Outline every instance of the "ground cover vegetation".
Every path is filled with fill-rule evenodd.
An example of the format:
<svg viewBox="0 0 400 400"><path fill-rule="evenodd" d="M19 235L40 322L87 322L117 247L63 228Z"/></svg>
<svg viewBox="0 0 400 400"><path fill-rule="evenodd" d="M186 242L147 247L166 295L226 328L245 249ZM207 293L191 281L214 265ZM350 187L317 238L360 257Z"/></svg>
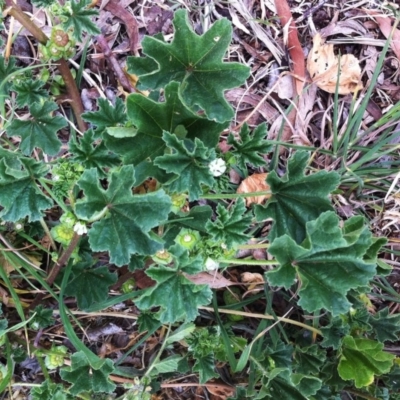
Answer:
<svg viewBox="0 0 400 400"><path fill-rule="evenodd" d="M0 398L41 400L92 399L316 399L400 399L398 255L399 231L399 85L400 52L397 5L369 0L328 2L304 1L114 1L109 2L34 0L27 2L2 1L0 82Z"/></svg>

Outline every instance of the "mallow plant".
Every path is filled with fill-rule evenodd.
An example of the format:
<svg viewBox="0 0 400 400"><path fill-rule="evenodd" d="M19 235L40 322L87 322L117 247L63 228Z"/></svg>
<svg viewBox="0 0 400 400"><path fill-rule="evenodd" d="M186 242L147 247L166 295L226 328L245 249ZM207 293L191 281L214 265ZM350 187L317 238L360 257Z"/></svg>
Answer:
<svg viewBox="0 0 400 400"><path fill-rule="evenodd" d="M251 69L238 62L223 61L233 33L230 21L221 18L200 36L194 32L186 10L177 10L173 18L174 36L169 43L160 35L142 39L142 57L128 57L128 72L138 77L137 92L115 100L98 99L97 110L68 116L61 114L39 67L18 68L14 59L0 58L0 84L2 123L0 156L1 280L13 301L3 305L0 323L1 362L0 389L12 391L14 368L30 353L36 357L45 379L31 390L32 399L105 398L124 387L123 399L149 399L168 379L195 373L197 384L218 384L222 367L230 377L232 399L340 399L345 392L356 398L397 399L400 386L399 359L386 346L399 338L400 316L390 314L387 307L372 314L369 297L375 278L387 275L391 269L377 257L386 239L374 237L362 215L342 220L331 203L342 178L337 172L310 172L308 151L294 150L279 172L266 162L276 149L267 139L266 123L252 129L245 123L237 133L232 130L234 111L223 92L245 84ZM80 333L74 311L105 315L119 304L135 305L138 332L145 338L126 350L122 357L100 357ZM100 33L91 19L96 13L85 0L71 1L62 6L51 1L34 1L49 11L59 23L40 44L41 63L66 63L83 35ZM143 372L125 364L125 358L163 328L164 335L158 352ZM269 171L266 182L270 189L238 194L228 175L233 168L244 177L261 168ZM231 289L230 269L259 273L264 280L244 297L244 284ZM43 330L50 331L58 319L72 347L61 346L55 339L49 348L39 345ZM239 249L266 249L268 259L238 258ZM245 198L266 195L266 203L246 206ZM23 242L34 246L37 264L21 249ZM23 18L18 7L7 3L9 13L32 28ZM229 151L222 152L218 145L222 133L228 133ZM21 295L18 284L37 293ZM24 332L29 343L22 344L17 332ZM67 81L69 72L61 68L60 75ZM141 286L134 278L143 277Z"/></svg>

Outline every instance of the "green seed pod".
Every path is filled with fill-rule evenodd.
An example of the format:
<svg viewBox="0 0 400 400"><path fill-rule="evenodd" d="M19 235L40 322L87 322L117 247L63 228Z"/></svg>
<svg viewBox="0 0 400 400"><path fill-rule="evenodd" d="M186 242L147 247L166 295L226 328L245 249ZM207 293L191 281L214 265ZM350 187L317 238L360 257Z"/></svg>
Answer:
<svg viewBox="0 0 400 400"><path fill-rule="evenodd" d="M187 196L186 194L175 194L171 196L172 206L172 212L176 213L181 210L181 208L185 205Z"/></svg>
<svg viewBox="0 0 400 400"><path fill-rule="evenodd" d="M176 236L175 242L185 248L189 250L193 249L196 244L201 240L200 235L197 231L193 231L188 229L183 229L177 237Z"/></svg>
<svg viewBox="0 0 400 400"><path fill-rule="evenodd" d="M171 254L166 250L165 249L159 251L153 256L152 257L155 262L161 264L166 265L172 262L173 258Z"/></svg>
<svg viewBox="0 0 400 400"><path fill-rule="evenodd" d="M64 223L62 223L51 229L51 233L54 239L55 240L60 243L66 246L69 245L69 244L72 239L74 235L74 228Z"/></svg>
<svg viewBox="0 0 400 400"><path fill-rule="evenodd" d="M121 287L121 291L125 294L127 293L131 293L135 288L136 284L136 282L134 278L131 278L129 279L123 283Z"/></svg>
<svg viewBox="0 0 400 400"><path fill-rule="evenodd" d="M64 362L64 359L67 353L68 349L64 346L58 346L52 348L45 358L45 364L48 369L54 369L63 366Z"/></svg>
<svg viewBox="0 0 400 400"><path fill-rule="evenodd" d="M223 298L226 305L231 305L235 304L239 302L241 298L241 293L239 288L235 287L231 287L229 290L225 290L223 294ZM240 321L244 319L244 317L240 315L227 314L228 319L235 322Z"/></svg>

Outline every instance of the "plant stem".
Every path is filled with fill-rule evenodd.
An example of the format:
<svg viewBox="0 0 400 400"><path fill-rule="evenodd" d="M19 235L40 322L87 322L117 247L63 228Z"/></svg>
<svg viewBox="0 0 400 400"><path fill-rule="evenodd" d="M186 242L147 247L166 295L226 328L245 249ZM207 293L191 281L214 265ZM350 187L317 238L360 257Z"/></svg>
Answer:
<svg viewBox="0 0 400 400"><path fill-rule="evenodd" d="M42 216L39 221L49 240L51 246L54 251L57 251L57 247L52 237L49 229Z"/></svg>
<svg viewBox="0 0 400 400"><path fill-rule="evenodd" d="M46 380L51 382L51 378L44 362L42 356L38 355L37 354L36 358L41 368L43 375L44 376Z"/></svg>
<svg viewBox="0 0 400 400"><path fill-rule="evenodd" d="M268 243L263 243L259 244L253 243L255 244L237 245L236 248L237 250L254 249L266 249L270 247L270 244Z"/></svg>
<svg viewBox="0 0 400 400"><path fill-rule="evenodd" d="M159 351L158 351L157 355L150 366L146 372L143 377L149 376L149 375L152 370L156 365L158 363L166 345L171 329L171 324L168 325L168 330L164 340Z"/></svg>
<svg viewBox="0 0 400 400"><path fill-rule="evenodd" d="M366 393L364 393L360 391L349 388L344 388L343 390L354 395L361 397L368 400L379 400L379 399L373 396Z"/></svg>
<svg viewBox="0 0 400 400"><path fill-rule="evenodd" d="M272 195L272 191L260 191L256 192L242 193L222 194L223 193L217 194L209 194L201 196L200 199L230 199L241 198L252 197L261 196Z"/></svg>
<svg viewBox="0 0 400 400"><path fill-rule="evenodd" d="M250 259L252 260L244 259L218 259L217 262L221 263L225 263L239 265L255 265L259 266L270 265L278 265L279 263L278 261L274 260L256 260Z"/></svg>
<svg viewBox="0 0 400 400"><path fill-rule="evenodd" d="M69 211L69 210L65 204L57 198L57 197L47 184L45 180L46 179L40 178L38 180L40 183L52 198L65 213L68 213Z"/></svg>
<svg viewBox="0 0 400 400"><path fill-rule="evenodd" d="M283 322L289 324L298 326L322 336L322 332L318 329L298 321L292 320L288 318L280 317L276 317L271 315L265 314L252 313L235 310L230 310L226 309L218 308L219 313L235 315L239 315L250 318L255 318L271 320ZM200 306L199 309L214 312L214 310L212 307Z"/></svg>
<svg viewBox="0 0 400 400"><path fill-rule="evenodd" d="M69 68L66 60L62 59L57 62L58 69L64 81L68 93L69 101L77 122L78 127L82 133L87 130L87 126L80 115L84 112L84 110L79 91ZM11 0L4 0L9 8L5 12L12 16L24 26L34 37L37 41L45 45L49 39L45 34L22 10L22 9Z"/></svg>

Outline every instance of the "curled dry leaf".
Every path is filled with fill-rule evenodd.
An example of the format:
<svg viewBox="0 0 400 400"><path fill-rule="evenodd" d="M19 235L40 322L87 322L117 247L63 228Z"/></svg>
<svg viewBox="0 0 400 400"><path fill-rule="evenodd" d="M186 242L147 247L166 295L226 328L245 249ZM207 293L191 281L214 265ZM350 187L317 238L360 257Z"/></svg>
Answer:
<svg viewBox="0 0 400 400"><path fill-rule="evenodd" d="M259 273L257 273L245 272L241 274L241 279L242 283L249 284L247 293L251 291L252 292L257 292L264 289L264 280L263 276Z"/></svg>
<svg viewBox="0 0 400 400"><path fill-rule="evenodd" d="M207 284L211 288L221 288L238 284L225 278L218 272L214 272L211 274L207 272L201 272L194 275L188 275L190 274L183 273L184 276L193 283L197 285Z"/></svg>
<svg viewBox="0 0 400 400"><path fill-rule="evenodd" d="M259 273L257 273L245 272L241 274L241 279L242 283L246 283L248 284L250 283L256 285L260 284L262 285L265 283L264 280L263 276Z"/></svg>
<svg viewBox="0 0 400 400"><path fill-rule="evenodd" d="M321 89L330 93L335 93L338 78L339 68L339 57L335 56L332 44L324 44L324 40L318 32L313 39L313 47L309 54L307 62L307 68L314 83ZM347 54L340 57L340 73L338 87L338 94L348 94L364 88L361 82L361 70L358 59L353 54Z"/></svg>
<svg viewBox="0 0 400 400"><path fill-rule="evenodd" d="M256 173L243 180L237 189L237 193L249 193L253 192L266 191L270 190L270 186L266 183L267 173L262 173L258 174ZM257 204L261 204L271 196L271 194L261 195L252 197L248 197L244 200L246 200L246 206L249 206L254 203Z"/></svg>

